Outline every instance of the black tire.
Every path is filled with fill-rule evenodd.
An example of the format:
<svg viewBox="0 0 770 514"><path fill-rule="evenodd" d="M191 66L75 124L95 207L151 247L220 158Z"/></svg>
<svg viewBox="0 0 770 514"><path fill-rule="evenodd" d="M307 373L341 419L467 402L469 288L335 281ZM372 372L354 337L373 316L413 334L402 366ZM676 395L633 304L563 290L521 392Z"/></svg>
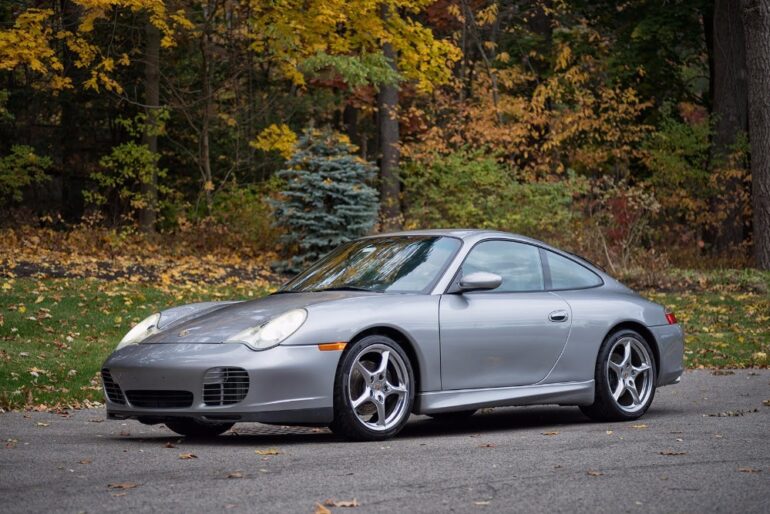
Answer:
<svg viewBox="0 0 770 514"><path fill-rule="evenodd" d="M333 398L334 408L334 419L329 427L334 433L347 439L361 441L376 441L388 439L399 433L407 422L413 406L416 383L411 363L408 356L398 343L386 336L377 334L365 337L349 345L342 356L336 372ZM364 425L354 410L349 400L349 390L350 376L357 357L366 349L375 346L386 346L400 358L404 366L408 381L406 389L406 404L400 409L401 417L393 426L385 430L373 430Z"/></svg>
<svg viewBox="0 0 770 514"><path fill-rule="evenodd" d="M655 357L649 342L638 332L628 329L623 329L608 335L600 348L595 367L595 399L592 405L579 407L582 412L591 419L598 421L629 421L637 419L646 413L655 396L655 386L657 379ZM618 342L626 338L631 338L637 341L646 349L650 362L649 372L651 376L649 396L633 413L623 409L613 397L609 374L607 370L610 353Z"/></svg>
<svg viewBox="0 0 770 514"><path fill-rule="evenodd" d="M476 408L471 410L464 410L462 411L446 412L429 414L427 415L437 421L445 422L450 423L457 422L461 422L466 420L473 416L477 412Z"/></svg>
<svg viewBox="0 0 770 514"><path fill-rule="evenodd" d="M191 437L215 437L220 435L234 426L234 423L205 422L192 418L181 418L181 419L165 422L165 425L171 430L182 436Z"/></svg>

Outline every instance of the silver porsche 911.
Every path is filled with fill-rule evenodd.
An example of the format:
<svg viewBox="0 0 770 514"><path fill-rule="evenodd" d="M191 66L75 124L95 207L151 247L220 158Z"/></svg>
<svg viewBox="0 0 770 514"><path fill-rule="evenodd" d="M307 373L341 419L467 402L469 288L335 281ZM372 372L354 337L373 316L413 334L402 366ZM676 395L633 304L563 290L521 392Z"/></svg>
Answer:
<svg viewBox="0 0 770 514"><path fill-rule="evenodd" d="M172 430L185 436L217 436L240 421L325 426L350 439L375 440L394 436L403 428L411 412L446 419L469 416L482 407L542 404L576 405L591 419L620 421L641 417L652 403L656 387L677 383L683 371L683 332L674 315L662 306L644 299L585 260L532 239L508 233L477 230L429 230L370 236L344 244L266 298L239 302L208 302L175 307L150 316L129 331L103 366L102 373L109 419L134 418L149 424L164 423Z"/></svg>

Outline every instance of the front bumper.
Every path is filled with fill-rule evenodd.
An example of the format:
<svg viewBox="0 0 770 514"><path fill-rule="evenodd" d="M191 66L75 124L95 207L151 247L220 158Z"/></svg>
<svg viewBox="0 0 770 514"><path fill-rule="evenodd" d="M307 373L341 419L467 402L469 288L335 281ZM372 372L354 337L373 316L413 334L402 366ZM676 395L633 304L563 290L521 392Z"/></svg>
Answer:
<svg viewBox="0 0 770 514"><path fill-rule="evenodd" d="M180 344L165 343L131 345L115 352L102 365L123 393L134 391L187 391L192 393L192 404L188 407L177 408L173 407L151 408L132 405L127 394L124 398L124 404L114 402L106 395L107 416L112 419L139 418L148 422L161 422L172 418L189 417L213 421L254 421L285 424L323 424L331 422L333 415L333 389L336 369L341 352L319 351L318 346L278 346L269 350L256 352L240 344ZM220 367L236 367L245 369L249 377L249 389L244 399L232 405L206 405L203 398L204 376L208 370Z"/></svg>
<svg viewBox="0 0 770 514"><path fill-rule="evenodd" d="M662 325L649 327L657 343L659 352L660 360L658 374L657 386L661 386L678 383L684 370L684 335L682 327L678 324L672 325Z"/></svg>

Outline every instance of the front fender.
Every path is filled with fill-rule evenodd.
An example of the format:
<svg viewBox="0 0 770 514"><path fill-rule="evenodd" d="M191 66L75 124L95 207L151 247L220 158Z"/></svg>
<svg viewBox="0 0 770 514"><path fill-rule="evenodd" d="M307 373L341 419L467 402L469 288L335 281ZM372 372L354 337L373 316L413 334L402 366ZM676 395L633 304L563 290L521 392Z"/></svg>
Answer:
<svg viewBox="0 0 770 514"><path fill-rule="evenodd" d="M439 330L438 317L439 296L419 294L379 294L377 295L343 299L307 306L308 316L306 322L297 332L284 341L283 345L314 345L331 342L349 342L359 333L373 328L384 327L399 331L410 341L418 361L417 365L420 371L419 382L421 391L441 390Z"/></svg>

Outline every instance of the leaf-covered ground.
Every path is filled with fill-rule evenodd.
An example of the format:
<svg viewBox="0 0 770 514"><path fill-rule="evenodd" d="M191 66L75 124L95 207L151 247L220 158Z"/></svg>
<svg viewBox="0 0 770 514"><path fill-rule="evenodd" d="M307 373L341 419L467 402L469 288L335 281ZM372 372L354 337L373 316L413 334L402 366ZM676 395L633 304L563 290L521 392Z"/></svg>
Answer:
<svg viewBox="0 0 770 514"><path fill-rule="evenodd" d="M142 246L86 245L81 241L63 241L51 232L48 238L6 238L0 252L0 409L87 405L102 400L98 373L101 364L127 330L146 316L170 306L210 299L244 299L262 296L278 285L283 278L271 272L268 263L272 256L229 257L211 253ZM704 272L674 270L660 281L661 287L644 291L645 296L672 308L686 329L686 364L690 367L767 367L770 350L770 274L743 270Z"/></svg>
<svg viewBox="0 0 770 514"><path fill-rule="evenodd" d="M28 278L0 279L0 389L0 407L5 409L46 405L78 405L101 400L101 387L98 372L103 361L131 326L150 314L171 306L209 299L243 299L264 295L268 286L257 282L243 282L237 285L182 284L171 287L156 286L148 284L94 279L45 278Z"/></svg>

